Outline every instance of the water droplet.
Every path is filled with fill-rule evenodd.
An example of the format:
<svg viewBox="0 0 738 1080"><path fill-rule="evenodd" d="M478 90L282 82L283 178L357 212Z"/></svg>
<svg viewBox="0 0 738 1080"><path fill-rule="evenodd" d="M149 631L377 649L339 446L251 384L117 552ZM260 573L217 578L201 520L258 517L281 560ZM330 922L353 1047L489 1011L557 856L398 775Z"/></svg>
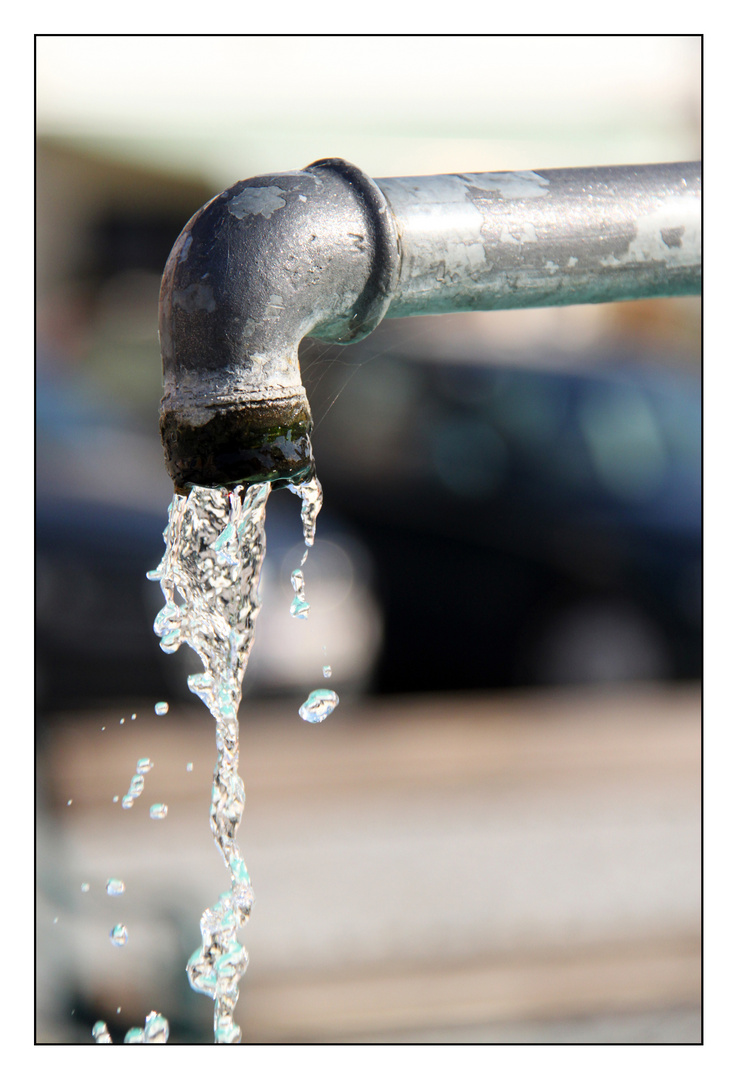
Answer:
<svg viewBox="0 0 738 1080"><path fill-rule="evenodd" d="M163 715L167 713L169 709L169 704L165 701L161 701L155 704L154 709L156 715Z"/></svg>
<svg viewBox="0 0 738 1080"><path fill-rule="evenodd" d="M132 777L130 782L128 795L135 799L139 797L143 791L145 782L143 775L137 774Z"/></svg>
<svg viewBox="0 0 738 1080"><path fill-rule="evenodd" d="M54 916L53 923L54 925L58 924L59 918L57 915L55 918Z"/></svg>
<svg viewBox="0 0 738 1080"><path fill-rule="evenodd" d="M310 606L305 597L305 589L304 576L302 570L298 568L292 571L291 576L291 583L295 592L295 596L290 607L290 613L294 618L303 619L307 618Z"/></svg>
<svg viewBox="0 0 738 1080"><path fill-rule="evenodd" d="M169 1028L168 1021L159 1013L153 1011L146 1016L144 1035L144 1042L148 1044L162 1044L166 1043L169 1035Z"/></svg>
<svg viewBox="0 0 738 1080"><path fill-rule="evenodd" d="M116 924L110 932L109 936L112 944L118 947L122 947L125 946L128 940L128 931L124 924Z"/></svg>
<svg viewBox="0 0 738 1080"><path fill-rule="evenodd" d="M144 1030L139 1027L131 1027L126 1033L124 1037L124 1044L140 1044L144 1043Z"/></svg>
<svg viewBox="0 0 738 1080"><path fill-rule="evenodd" d="M121 895L125 890L125 885L122 880L112 878L107 880L106 889L108 895L115 896Z"/></svg>
<svg viewBox="0 0 738 1080"><path fill-rule="evenodd" d="M319 479L315 476L311 481L295 486L289 485L290 489L301 497L302 503L301 512L304 540L306 547L312 547L314 543L317 516L321 508L323 495Z"/></svg>
<svg viewBox="0 0 738 1080"><path fill-rule="evenodd" d="M324 678L329 679L332 675L332 670L331 666L326 664L322 668Z"/></svg>
<svg viewBox="0 0 738 1080"><path fill-rule="evenodd" d="M308 615L310 604L305 600L295 595L290 608L290 615L299 619L306 619Z"/></svg>
<svg viewBox="0 0 738 1080"><path fill-rule="evenodd" d="M101 1020L95 1023L92 1029L92 1036L97 1044L112 1044L112 1039L105 1022Z"/></svg>
<svg viewBox="0 0 738 1080"><path fill-rule="evenodd" d="M153 767L153 763L150 758L145 757L138 760L136 770L137 774L145 774L149 772Z"/></svg>
<svg viewBox="0 0 738 1080"><path fill-rule="evenodd" d="M102 726L101 729L103 731L106 729L105 726Z"/></svg>
<svg viewBox="0 0 738 1080"><path fill-rule="evenodd" d="M189 761L186 765L186 771L188 772L192 772L193 770L193 763Z"/></svg>
<svg viewBox="0 0 738 1080"><path fill-rule="evenodd" d="M120 1015L122 1006L118 1006L116 1009L116 1013Z"/></svg>
<svg viewBox="0 0 738 1080"><path fill-rule="evenodd" d="M301 718L311 723L318 723L325 719L335 708L339 702L338 694L331 690L319 689L312 692L300 708L299 713Z"/></svg>
<svg viewBox="0 0 738 1080"><path fill-rule="evenodd" d="M116 804L119 800L119 796L117 795L113 797L112 801Z"/></svg>
<svg viewBox="0 0 738 1080"><path fill-rule="evenodd" d="M121 726L122 725L125 723L125 718L121 718L119 722Z"/></svg>
<svg viewBox="0 0 738 1080"><path fill-rule="evenodd" d="M135 713L134 712L131 716L131 719L134 720L137 718L137 714Z"/></svg>
<svg viewBox="0 0 738 1080"><path fill-rule="evenodd" d="M167 816L168 808L166 804L160 803L155 803L150 808L149 814L152 819L158 820L163 819Z"/></svg>
<svg viewBox="0 0 738 1080"><path fill-rule="evenodd" d="M121 804L123 808L128 809L133 806L134 798L131 794L127 794L121 799Z"/></svg>
<svg viewBox="0 0 738 1080"><path fill-rule="evenodd" d="M67 806L71 806L73 801L74 800L70 799L67 802Z"/></svg>
<svg viewBox="0 0 738 1080"><path fill-rule="evenodd" d="M81 892L85 893L89 892L90 888L90 887L89 883L82 883L81 888Z"/></svg>

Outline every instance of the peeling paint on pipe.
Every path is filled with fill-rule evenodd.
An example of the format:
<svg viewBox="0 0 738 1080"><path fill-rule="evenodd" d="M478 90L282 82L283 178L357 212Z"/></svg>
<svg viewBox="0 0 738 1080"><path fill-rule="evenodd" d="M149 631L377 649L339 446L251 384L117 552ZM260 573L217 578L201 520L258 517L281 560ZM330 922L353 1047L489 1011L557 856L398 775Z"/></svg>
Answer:
<svg viewBox="0 0 738 1080"><path fill-rule="evenodd" d="M386 317L466 311L568 305L699 293L701 286L701 173L699 163L675 164L377 180L395 218L402 254L401 274Z"/></svg>

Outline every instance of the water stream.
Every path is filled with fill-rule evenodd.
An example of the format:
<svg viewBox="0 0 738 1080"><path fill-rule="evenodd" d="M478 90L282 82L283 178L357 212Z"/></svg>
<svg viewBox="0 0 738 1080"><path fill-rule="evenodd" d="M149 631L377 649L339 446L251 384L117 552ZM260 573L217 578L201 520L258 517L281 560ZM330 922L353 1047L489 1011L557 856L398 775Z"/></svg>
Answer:
<svg viewBox="0 0 738 1080"><path fill-rule="evenodd" d="M169 509L169 520L164 535L166 550L159 566L147 576L159 581L166 601L154 624L163 651L173 653L185 642L199 655L204 669L188 677L189 688L201 698L215 719L217 760L214 771L210 812L211 829L230 876L230 887L203 913L200 922L202 942L186 964L191 987L213 998L215 1043L239 1043L242 1032L233 1019L241 980L248 964L248 954L236 935L249 919L254 898L249 874L235 839L244 808L244 785L238 773L239 737L238 715L243 679L254 638L255 623L260 607L259 578L266 547L265 518L270 483L227 489L194 488L186 497L175 494ZM315 537L316 519L323 501L318 479L291 488L302 500L301 514L306 548L302 566ZM320 701L305 701L299 714L313 722L324 719L339 700L332 691L320 691ZM307 615L302 571L294 571L295 617Z"/></svg>

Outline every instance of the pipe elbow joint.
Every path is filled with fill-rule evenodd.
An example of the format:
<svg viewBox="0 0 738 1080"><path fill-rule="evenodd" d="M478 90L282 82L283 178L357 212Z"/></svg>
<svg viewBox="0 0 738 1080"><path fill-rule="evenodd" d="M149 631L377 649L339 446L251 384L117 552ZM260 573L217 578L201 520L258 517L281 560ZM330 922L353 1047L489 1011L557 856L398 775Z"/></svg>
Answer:
<svg viewBox="0 0 738 1080"><path fill-rule="evenodd" d="M174 244L163 274L158 310L164 381L160 426L168 469L177 491L183 492L193 485L216 486L258 482L295 483L312 478L314 467L310 438L313 420L299 371L298 346L305 335L332 342L348 342L366 336L380 322L390 304L399 274L399 245L393 215L379 187L359 169L339 159L325 159L299 171L263 176L240 182L212 199L191 218Z"/></svg>

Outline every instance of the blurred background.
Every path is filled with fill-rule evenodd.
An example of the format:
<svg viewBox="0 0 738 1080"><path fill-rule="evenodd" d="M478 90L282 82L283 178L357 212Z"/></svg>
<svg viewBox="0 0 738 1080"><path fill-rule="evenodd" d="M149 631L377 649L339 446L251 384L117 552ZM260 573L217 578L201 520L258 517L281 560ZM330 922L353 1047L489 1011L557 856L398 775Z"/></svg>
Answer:
<svg viewBox="0 0 738 1080"><path fill-rule="evenodd" d="M288 491L271 494L258 635L244 685L242 758L249 799L240 840L258 892L239 1016L247 1041L689 1042L699 1040L699 681L701 674L701 311L698 297L593 306L385 321L367 340L345 347L303 342L301 366L315 420L314 451L326 498L304 578L312 613L305 624L289 619L290 574L302 549L298 504ZM37 405L36 614L38 801L37 1040L87 1043L92 1022L104 1017L116 1039L154 1007L169 1015L174 1041L210 1041L211 1005L188 989L183 964L198 942L198 915L226 885L206 824L214 746L208 716L185 688L197 659L162 654L151 628L162 594L144 575L159 562L171 489L156 428L162 378L156 330L159 279L169 251L186 220L215 193L248 176L300 168L321 157L343 156L373 177L696 160L701 154L701 40L696 37L43 36L37 37ZM111 801L153 745L167 821L138 824ZM319 730L300 725L296 710L329 662L342 706ZM112 951L106 922L129 902L130 945ZM474 472L461 470L464 434L479 449ZM130 878L125 900L105 895L105 878Z"/></svg>

